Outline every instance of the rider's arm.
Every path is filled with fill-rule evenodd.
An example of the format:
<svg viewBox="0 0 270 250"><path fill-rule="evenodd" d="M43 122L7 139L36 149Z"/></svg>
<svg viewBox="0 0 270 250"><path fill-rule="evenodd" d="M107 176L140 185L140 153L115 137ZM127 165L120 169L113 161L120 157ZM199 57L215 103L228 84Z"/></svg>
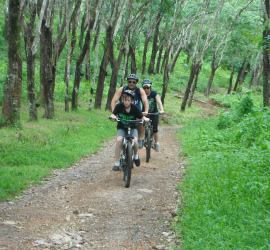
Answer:
<svg viewBox="0 0 270 250"><path fill-rule="evenodd" d="M111 104L111 110L113 111L122 94L123 87L120 87L115 94L112 99Z"/></svg>
<svg viewBox="0 0 270 250"><path fill-rule="evenodd" d="M160 113L164 113L164 110L163 105L160 98L159 94L157 94L155 98L157 103L158 103L159 107Z"/></svg>
<svg viewBox="0 0 270 250"><path fill-rule="evenodd" d="M142 88L140 88L141 98L142 102L144 106L144 112L142 113L147 114L149 109L149 105L146 93L145 92Z"/></svg>

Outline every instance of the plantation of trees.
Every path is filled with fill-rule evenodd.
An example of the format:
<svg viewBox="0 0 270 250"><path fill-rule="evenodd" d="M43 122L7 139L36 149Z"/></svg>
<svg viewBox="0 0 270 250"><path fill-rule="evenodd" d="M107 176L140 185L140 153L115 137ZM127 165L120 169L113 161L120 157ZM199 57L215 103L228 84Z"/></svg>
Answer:
<svg viewBox="0 0 270 250"><path fill-rule="evenodd" d="M0 249L26 248L81 249L129 249L186 249L270 249L270 167L270 129L269 88L270 66L269 56L270 38L270 0L148 0L9 0L0 2L0 109ZM141 166L132 170L131 188L127 189L120 185L119 172L111 171L114 158L111 140L116 133L116 124L107 119L111 112L111 101L118 88L125 85L129 74L137 74L140 88L143 79L151 79L154 88L159 94L166 113L159 120L161 152L153 152L149 164L144 159L145 148L140 149Z"/></svg>
<svg viewBox="0 0 270 250"><path fill-rule="evenodd" d="M269 0L229 1L225 0L215 1L156 0L146 1L121 0L117 1L89 0L71 0L67 1L47 0L11 0L0 3L1 51L0 101L2 109L1 125L13 125L20 122L22 100L29 103L29 121L37 120L38 105L44 105L45 111L43 117L51 120L54 116L54 101L62 100L66 111L77 109L81 100L80 91L81 84L88 85L88 109L101 109L104 101L106 109L110 109L110 102L117 88L123 85L127 76L132 72L141 78L160 75L162 91L161 98L164 104L167 91L171 84L170 77L177 69L177 61L181 59L189 73L185 80L181 79L181 72L177 71L179 75L179 83L175 82L172 84L182 86L184 97L180 108L184 112L187 105L191 106L192 98L197 88L208 97L211 93L217 69L227 70L231 75L227 86L222 86L229 92L240 92L243 87L262 90L264 106L269 106ZM200 83L200 73L206 65L210 68L207 82Z"/></svg>

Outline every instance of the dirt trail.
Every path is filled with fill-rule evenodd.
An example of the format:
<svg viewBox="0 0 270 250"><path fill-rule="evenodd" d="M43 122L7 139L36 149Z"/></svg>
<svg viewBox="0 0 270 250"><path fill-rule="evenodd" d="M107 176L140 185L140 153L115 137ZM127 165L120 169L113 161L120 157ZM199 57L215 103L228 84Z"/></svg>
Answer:
<svg viewBox="0 0 270 250"><path fill-rule="evenodd" d="M176 127L164 126L160 128L160 135L161 153L153 152L149 163L145 163L145 149L140 149L141 167L134 167L130 188L125 188L122 179L122 172L112 172L114 149L114 139L107 144L103 149L89 157L82 160L68 169L55 171L53 176L43 181L43 185L33 187L18 198L17 202L0 202L0 249L167 249L178 243L170 229L177 207L178 192L174 189L180 181L182 175L181 171L184 167L184 162L179 156L179 145L175 138Z"/></svg>

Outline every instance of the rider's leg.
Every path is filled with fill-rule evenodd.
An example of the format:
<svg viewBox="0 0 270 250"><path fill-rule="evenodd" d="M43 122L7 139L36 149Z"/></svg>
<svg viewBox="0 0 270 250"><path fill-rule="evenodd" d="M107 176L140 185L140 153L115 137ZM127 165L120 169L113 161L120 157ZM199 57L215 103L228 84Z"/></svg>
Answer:
<svg viewBox="0 0 270 250"><path fill-rule="evenodd" d="M119 170L120 162L121 153L123 146L123 138L125 134L125 131L121 129L120 128L117 132L116 142L115 149L115 164L113 168L114 172L115 171Z"/></svg>
<svg viewBox="0 0 270 250"><path fill-rule="evenodd" d="M145 129L143 125L144 124L139 124L138 129L138 134L139 132L138 138L139 138L138 142L139 144L139 148L142 148L143 146L143 141L145 130L143 129Z"/></svg>
<svg viewBox="0 0 270 250"><path fill-rule="evenodd" d="M132 129L132 134L134 137L134 160L135 164L137 167L140 166L140 160L138 152L139 147L138 142L138 130L136 129Z"/></svg>
<svg viewBox="0 0 270 250"><path fill-rule="evenodd" d="M155 116L154 116L152 120L153 130L153 136L155 144L154 143L154 148L158 153L160 150L160 146L158 140L158 128L159 116L157 115Z"/></svg>
<svg viewBox="0 0 270 250"><path fill-rule="evenodd" d="M153 134L153 135L155 143L159 142L158 141L158 132L154 133Z"/></svg>
<svg viewBox="0 0 270 250"><path fill-rule="evenodd" d="M116 140L115 151L115 165L118 165L119 167L120 163L120 157L122 149L123 143L123 136L117 136Z"/></svg>

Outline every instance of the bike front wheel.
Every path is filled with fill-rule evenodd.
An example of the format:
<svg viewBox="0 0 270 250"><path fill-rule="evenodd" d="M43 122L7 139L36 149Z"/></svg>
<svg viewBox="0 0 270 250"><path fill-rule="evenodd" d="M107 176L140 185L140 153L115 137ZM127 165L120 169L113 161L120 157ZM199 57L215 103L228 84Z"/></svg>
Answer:
<svg viewBox="0 0 270 250"><path fill-rule="evenodd" d="M132 152L132 147L131 142L128 142L126 152L126 164L124 170L124 179L125 187L127 187L127 189L130 185L131 177L131 173L133 165Z"/></svg>
<svg viewBox="0 0 270 250"><path fill-rule="evenodd" d="M146 162L149 162L151 154L151 137L149 129L147 132L146 130L146 139L145 137L146 141L145 145L146 147Z"/></svg>

